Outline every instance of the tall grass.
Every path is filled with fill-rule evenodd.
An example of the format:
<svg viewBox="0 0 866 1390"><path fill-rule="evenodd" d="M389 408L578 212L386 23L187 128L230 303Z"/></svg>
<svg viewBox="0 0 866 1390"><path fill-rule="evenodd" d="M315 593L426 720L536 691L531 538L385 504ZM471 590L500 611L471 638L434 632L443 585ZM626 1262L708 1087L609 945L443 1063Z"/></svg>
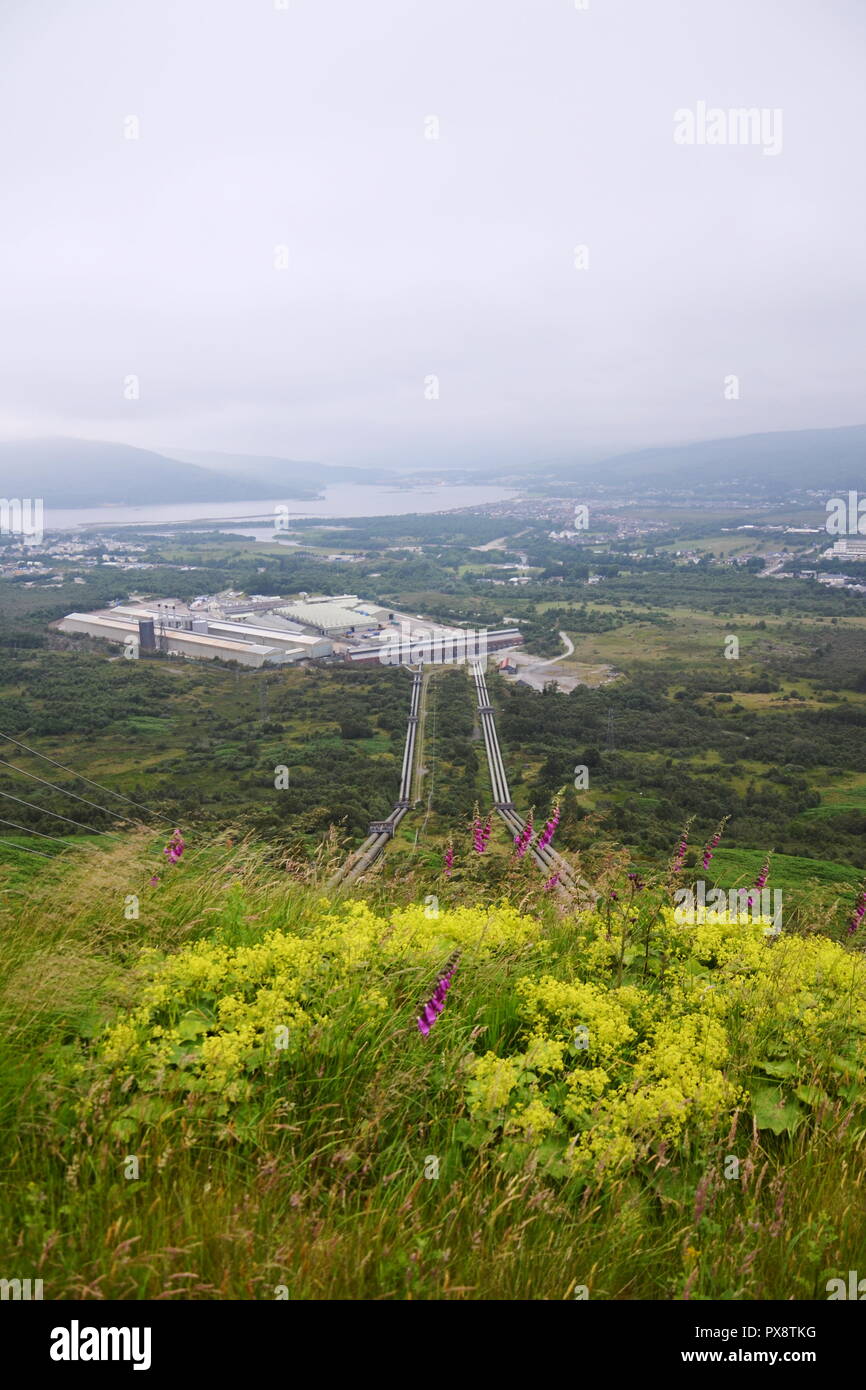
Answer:
<svg viewBox="0 0 866 1390"><path fill-rule="evenodd" d="M8 895L0 909L0 1274L43 1278L47 1298L382 1299L570 1299L585 1285L593 1299L823 1298L826 1279L862 1264L866 1238L862 1131L851 1108L835 1102L790 1137L759 1132L746 1112L731 1115L716 1140L668 1152L662 1144L628 1175L596 1184L552 1179L532 1159L511 1172L489 1148L472 1148L463 1132L465 1071L476 1051L505 1047L518 1027L507 986L526 965L526 953L501 951L464 969L429 1040L419 1037L413 1007L431 984L423 965L401 966L387 982L392 1005L376 1023L358 1023L363 971L355 994L339 998L326 1050L312 1049L261 1079L253 1106L194 1125L186 1103L142 1126L133 1143L117 1135L111 1102L81 1110L87 1056L100 1029L135 1004L143 983L142 944L170 953L197 938L244 946L271 929L304 934L319 917L327 863L306 876L259 846L214 842L188 854L177 873L160 864L160 845L141 833L107 849L83 848L30 881L28 896ZM565 970L581 947L571 921L537 895L552 958ZM381 901L419 901L430 888L409 876L368 890ZM741 1159L738 1181L723 1177L731 1153ZM139 897L138 918L125 916L131 894ZM133 1154L140 1164L139 1178L125 1177Z"/></svg>

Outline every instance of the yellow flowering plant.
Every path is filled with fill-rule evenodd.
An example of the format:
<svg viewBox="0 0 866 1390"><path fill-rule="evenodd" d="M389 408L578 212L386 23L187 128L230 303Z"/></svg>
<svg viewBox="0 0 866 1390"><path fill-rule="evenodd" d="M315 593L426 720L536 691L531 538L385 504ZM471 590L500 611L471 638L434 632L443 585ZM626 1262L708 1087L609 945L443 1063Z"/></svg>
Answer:
<svg viewBox="0 0 866 1390"><path fill-rule="evenodd" d="M140 958L146 981L136 1008L108 1028L97 1044L94 1061L100 1078L107 1071L124 1096L131 1096L119 1132L130 1130L142 1111L140 1095L165 1098L166 1114L179 1097L199 1096L219 1115L251 1097L264 1076L289 1076L301 1059L331 1057L347 1047L347 1038L399 1016L408 1030L415 1026L416 999L406 995L407 982L425 980L456 946L469 962L479 966L505 952L514 960L542 946L540 924L504 901L489 907L455 907L430 918L424 905L411 905L380 916L363 900L333 905L323 899L313 922L303 931L270 930L252 944L232 945L202 939L165 958L147 950ZM147 1115L161 1113L154 1102Z"/></svg>
<svg viewBox="0 0 866 1390"><path fill-rule="evenodd" d="M827 1102L860 1103L866 1041L866 965L862 956L823 937L769 936L764 921L718 919L684 927L669 908L653 909L650 950L643 936L629 961L606 909L578 914L551 930L504 900L489 906L457 906L430 913L422 903L380 912L365 901L321 901L304 925L270 930L243 945L203 939L167 956L142 953L144 984L136 1005L98 1038L91 1054L96 1079L86 1105L106 1104L119 1135L184 1105L202 1115L226 1115L258 1099L269 1080L288 1095L294 1078L345 1065L360 1047L424 1047L435 1056L456 1037L479 1039L452 1076L465 1095L465 1117L455 1115L456 1137L473 1148L491 1146L507 1165L541 1162L553 1176L598 1177L636 1163L659 1142L678 1148L716 1136L737 1108L750 1107L760 1128L789 1133ZM414 1016L439 968L454 952L460 952L459 984L450 992L447 1016L432 1040L419 1038Z"/></svg>
<svg viewBox="0 0 866 1390"><path fill-rule="evenodd" d="M837 1097L852 1104L862 1100L866 1045L866 960L823 937L770 936L764 919L714 920L692 927L681 925L668 908L660 913L654 929L666 955L663 978L636 971L618 986L620 958L606 947L612 935L606 909L580 916L568 979L545 973L518 979L513 991L521 1028L507 1057L488 1052L471 1066L466 1093L471 1122L460 1134L474 1146L495 1145L506 1165L519 1166L533 1147L553 1174L596 1178L637 1160L659 1142L676 1146L717 1134L737 1107L750 1107L760 1129L792 1132L814 1108Z"/></svg>

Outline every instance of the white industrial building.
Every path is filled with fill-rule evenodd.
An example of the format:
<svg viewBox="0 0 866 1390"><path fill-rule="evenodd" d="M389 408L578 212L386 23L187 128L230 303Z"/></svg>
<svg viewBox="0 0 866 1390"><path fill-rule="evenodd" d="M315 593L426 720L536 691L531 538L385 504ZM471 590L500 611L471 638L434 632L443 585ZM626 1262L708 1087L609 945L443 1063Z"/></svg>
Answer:
<svg viewBox="0 0 866 1390"><path fill-rule="evenodd" d="M209 634L226 636L239 640L259 641L266 644L276 645L288 651L294 650L298 655L293 659L318 657L330 655L333 651L333 643L325 637L239 622L208 620L207 629Z"/></svg>
<svg viewBox="0 0 866 1390"><path fill-rule="evenodd" d="M840 558L861 561L866 560L866 539L843 538L836 541L828 554L833 558Z"/></svg>
<svg viewBox="0 0 866 1390"><path fill-rule="evenodd" d="M222 636L212 636L185 630L172 629L166 631L159 640L160 649L166 652L196 659L218 659L237 662L245 666L260 667L266 663L281 664L299 659L305 654L302 649L288 649L280 646L235 640ZM116 615L116 610L109 615L72 613L58 623L59 630L68 633L81 633L113 643L125 644L131 640L138 646L140 634L139 622L133 618Z"/></svg>
<svg viewBox="0 0 866 1390"><path fill-rule="evenodd" d="M333 604L310 604L300 601L280 607L277 611L328 637L343 636L356 628L364 620L352 610Z"/></svg>
<svg viewBox="0 0 866 1390"><path fill-rule="evenodd" d="M359 601L358 596L354 594L330 595L309 595L300 591L299 598L312 605L333 604L349 608L354 607Z"/></svg>
<svg viewBox="0 0 866 1390"><path fill-rule="evenodd" d="M141 655L157 650L200 659L220 659L257 667L267 663L282 664L334 656L333 636L370 642L376 630L391 626L396 614L378 604L360 599L357 595L311 596L301 593L296 600L260 599L280 606L267 613L237 604L239 611L229 616L201 609L202 598L188 604L174 599L134 599L91 614L71 613L57 625L61 631L86 634L123 645L134 639Z"/></svg>
<svg viewBox="0 0 866 1390"><path fill-rule="evenodd" d="M306 596L302 594L298 597L304 599L306 603L318 609L320 606L331 607L348 610L368 620L387 622L393 615L392 611L372 601L361 599L356 595L348 594L332 596Z"/></svg>
<svg viewBox="0 0 866 1390"><path fill-rule="evenodd" d="M240 642L260 643L267 646L274 646L286 652L289 661L332 655L333 645L327 638L295 631L288 627L266 625L262 622L214 619L199 613L166 617L165 610L141 605L118 605L110 611L111 616L118 615L134 619L153 618L160 632L164 621L166 634L170 633L173 620L181 625L190 623L192 632L210 636L227 638Z"/></svg>
<svg viewBox="0 0 866 1390"><path fill-rule="evenodd" d="M207 636L185 631L173 631L165 634L161 647L170 655L178 654L199 659L218 659L237 662L245 666L260 667L266 664L283 664L297 660L304 654L296 649L292 650L251 642L235 641L225 638Z"/></svg>
<svg viewBox="0 0 866 1390"><path fill-rule="evenodd" d="M360 615L369 623L386 624L394 618L393 610L371 603L359 602L354 611Z"/></svg>
<svg viewBox="0 0 866 1390"><path fill-rule="evenodd" d="M359 600L354 594L332 597L305 598L291 601L277 608L276 612L330 637L339 637L388 620L389 611L377 605Z"/></svg>

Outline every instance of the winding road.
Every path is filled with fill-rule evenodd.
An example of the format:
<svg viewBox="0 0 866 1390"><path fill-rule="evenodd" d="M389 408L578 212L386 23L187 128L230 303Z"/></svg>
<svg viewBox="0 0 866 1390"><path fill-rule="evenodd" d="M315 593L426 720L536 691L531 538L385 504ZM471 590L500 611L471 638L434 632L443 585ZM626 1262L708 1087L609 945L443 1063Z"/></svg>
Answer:
<svg viewBox="0 0 866 1390"><path fill-rule="evenodd" d="M566 646L567 650L560 655L543 662L538 663L539 666L549 666L563 660L572 655L575 649L572 641L564 631L560 630L558 634Z"/></svg>

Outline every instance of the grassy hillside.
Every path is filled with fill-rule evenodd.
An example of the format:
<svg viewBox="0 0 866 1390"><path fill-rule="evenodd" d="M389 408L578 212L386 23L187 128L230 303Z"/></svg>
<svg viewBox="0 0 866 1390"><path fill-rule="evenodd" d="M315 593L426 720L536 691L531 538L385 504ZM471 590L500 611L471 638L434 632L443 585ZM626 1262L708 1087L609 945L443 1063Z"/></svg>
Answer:
<svg viewBox="0 0 866 1390"><path fill-rule="evenodd" d="M842 892L847 884L849 891L856 891L857 884L862 878L862 872L850 866L830 861L780 854L774 854L772 862L771 885L784 890L800 890L823 884ZM760 851L719 848L712 863L715 882L726 889L754 883L764 861Z"/></svg>
<svg viewBox="0 0 866 1390"><path fill-rule="evenodd" d="M534 868L504 853L477 857L461 841L450 879L433 860L385 871L354 897L329 898L323 888L334 846L323 845L317 868L302 867L262 845L191 836L180 863L168 864L161 841L136 832L107 847L82 846L25 881L8 875L0 899L0 1128L2 1267L45 1280L45 1297L472 1299L658 1298L824 1298L825 1281L857 1266L866 1238L863 1184L866 970L858 933L829 940L819 919L773 941L760 921L678 926L669 908L671 884L640 885L609 863L599 871L600 909L580 917L554 903ZM415 1018L459 952L442 1011L423 1037Z"/></svg>
<svg viewBox="0 0 866 1390"><path fill-rule="evenodd" d="M410 686L404 671L381 666L365 670L288 668L278 671L232 671L202 663L164 660L131 662L84 650L20 653L15 661L0 664L0 691L3 701L2 732L42 754L173 820L195 816L198 823L266 826L268 838L322 834L330 823L345 823L351 834L363 833L369 820L389 810L398 786ZM0 766L0 792L30 800L31 808L18 807L13 820L35 831L57 834L57 822L32 807L43 807L107 830L113 821L72 799L63 802L13 769L45 778L46 764L14 745L5 744L0 756L14 767ZM279 767L287 768L288 784L277 789L274 775ZM61 785L80 795L81 789L60 773Z"/></svg>

